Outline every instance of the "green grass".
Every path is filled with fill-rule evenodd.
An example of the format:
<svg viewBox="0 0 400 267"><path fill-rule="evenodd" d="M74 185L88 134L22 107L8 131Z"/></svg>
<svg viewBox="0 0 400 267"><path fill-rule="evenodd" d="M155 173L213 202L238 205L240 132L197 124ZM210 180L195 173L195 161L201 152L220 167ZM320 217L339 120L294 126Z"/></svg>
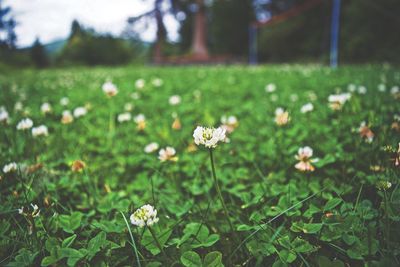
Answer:
<svg viewBox="0 0 400 267"><path fill-rule="evenodd" d="M400 69L386 66L349 66L333 70L318 66L292 65L255 67L164 67L86 68L15 72L0 76L0 102L10 114L9 124L2 124L0 132L0 166L16 161L19 170L9 173L0 172L0 266L64 265L93 266L325 266L396 266L400 265L399 218L400 211L399 168L394 164L400 136L395 116L400 113L399 94L390 93L391 88L400 84ZM197 125L218 127L222 115L235 115L240 125L229 135L230 143L220 143L213 151L216 174L223 200L219 198L213 178L208 149L194 145L192 134ZM157 208L159 220L154 226L142 228L130 224L129 216L145 203ZM367 87L366 94L355 92L340 110L331 110L328 101L329 94L347 92L349 84ZM303 172L295 168L297 150L305 146L312 147L315 171ZM157 142L161 148L173 146L179 161L159 162L158 152L144 153L144 147L151 142ZM21 119L30 117L36 126L45 124L50 132L47 137L34 138L30 131L17 131L16 126ZM147 127L141 132L133 120L121 123L117 119L127 103L133 104L131 115L145 114ZM62 111L86 105L88 113L69 124L60 123ZM275 109L281 107L289 112L290 123L279 127L274 121ZM117 85L119 93L111 98L106 97L101 88L107 78ZM375 135L371 144L359 135L359 127L364 120ZM76 160L82 160L87 166L80 172L73 172L70 165ZM43 115L39 108L45 101L51 104L53 112ZM168 98L177 94L183 99L179 105L171 106ZM172 130L173 112L180 120L182 129ZM300 108L311 101L315 110L301 114ZM40 215L33 217L30 203L39 205ZM134 88L136 79L145 79L144 89ZM276 84L276 91L268 93L265 88L268 83ZM70 103L64 107L59 103L62 97L68 97ZM164 82L159 88L151 83L157 77ZM381 182L392 183L390 188L382 190ZM14 110L15 102L21 102L23 110ZM378 90L379 83L386 86L385 93ZM227 216L221 203L226 203ZM24 206L24 215L17 211ZM136 91L138 99L131 98Z"/></svg>

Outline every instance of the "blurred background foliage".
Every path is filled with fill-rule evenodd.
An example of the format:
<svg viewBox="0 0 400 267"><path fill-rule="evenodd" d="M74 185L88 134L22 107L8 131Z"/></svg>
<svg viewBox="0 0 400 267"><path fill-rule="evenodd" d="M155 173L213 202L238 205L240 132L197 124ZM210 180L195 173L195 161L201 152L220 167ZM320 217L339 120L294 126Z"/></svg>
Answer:
<svg viewBox="0 0 400 267"><path fill-rule="evenodd" d="M206 43L211 56L223 56L231 58L236 62L247 62L249 46L249 28L256 22L264 22L311 1L319 3L295 16L289 17L278 22L259 27L257 31L257 54L259 63L278 62L308 62L328 64L332 5L332 0L160 0L154 3L168 2L169 8L162 11L164 15L168 13L174 15L180 25L179 39L173 42L167 39L162 42L162 55L176 57L190 54L195 25L194 18L197 11L196 6L202 3L206 11ZM43 45L38 38L31 47L17 48L15 44L18 37L14 30L17 24L9 7L4 7L0 2L0 70L6 66L14 66L18 67L33 66L40 67L74 65L111 65L150 62L155 44L143 42L129 29L132 25L127 22L127 30L119 36L98 33L75 20L72 24L70 36L66 39ZM400 10L400 0L342 0L340 21L339 62L344 63L372 63L383 62L396 63L400 62L400 36L398 32L400 21L398 14ZM154 18L158 7L155 3L155 10L141 16ZM153 24L157 20L151 20Z"/></svg>

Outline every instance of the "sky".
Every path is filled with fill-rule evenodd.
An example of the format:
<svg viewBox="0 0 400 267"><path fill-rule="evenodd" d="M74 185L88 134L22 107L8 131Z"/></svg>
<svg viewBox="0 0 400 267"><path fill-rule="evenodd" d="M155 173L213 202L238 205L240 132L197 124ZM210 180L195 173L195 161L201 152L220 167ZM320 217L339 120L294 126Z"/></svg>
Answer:
<svg viewBox="0 0 400 267"><path fill-rule="evenodd" d="M136 16L151 10L153 6L154 0L4 0L4 6L11 6L13 14L18 23L16 30L18 39L16 44L20 47L30 46L34 41L38 37L42 43L48 43L53 41L67 38L70 32L71 23L75 18L86 27L90 27L101 33L111 33L115 35L119 35L127 25L126 21L128 17ZM146 26L142 25L136 28L142 40L147 41L151 41L155 40L156 26L154 22ZM168 38L173 41L178 39L178 24L172 15L164 16L164 22L168 30Z"/></svg>

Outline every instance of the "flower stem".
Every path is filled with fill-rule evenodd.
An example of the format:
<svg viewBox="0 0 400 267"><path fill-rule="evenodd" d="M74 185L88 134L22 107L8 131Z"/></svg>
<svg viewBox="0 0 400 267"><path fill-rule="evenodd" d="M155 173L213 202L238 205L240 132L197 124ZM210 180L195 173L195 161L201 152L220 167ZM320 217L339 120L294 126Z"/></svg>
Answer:
<svg viewBox="0 0 400 267"><path fill-rule="evenodd" d="M223 198L221 192L218 182L215 169L214 162L213 154L212 149L209 149L211 166L212 170L213 177L215 186L218 194L218 196L223 207L226 219L228 222L232 232L235 233L234 227L233 226L230 220L228 211L227 209Z"/></svg>
<svg viewBox="0 0 400 267"><path fill-rule="evenodd" d="M389 248L390 229L389 226L388 209L388 199L386 190L384 190L384 198L385 216L385 223L386 241L387 248Z"/></svg>
<svg viewBox="0 0 400 267"><path fill-rule="evenodd" d="M131 238L132 244L136 259L137 265L138 267L142 267L141 266L139 258L138 253L134 239L130 227L126 218L123 212L120 211L120 212L123 217L129 232Z"/></svg>

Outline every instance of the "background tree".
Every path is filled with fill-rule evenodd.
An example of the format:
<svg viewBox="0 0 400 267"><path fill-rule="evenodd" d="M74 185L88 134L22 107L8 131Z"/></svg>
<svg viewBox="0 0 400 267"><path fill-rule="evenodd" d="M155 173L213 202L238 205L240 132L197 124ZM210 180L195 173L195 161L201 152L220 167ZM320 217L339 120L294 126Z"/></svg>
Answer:
<svg viewBox="0 0 400 267"><path fill-rule="evenodd" d="M15 28L17 24L11 13L11 8L9 7L4 7L4 5L3 0L0 0L0 46L5 47L11 49L15 49L17 37L15 32Z"/></svg>
<svg viewBox="0 0 400 267"><path fill-rule="evenodd" d="M37 38L34 43L31 49L31 57L33 62L36 67L43 68L48 66L49 64L49 60L43 45L41 43L39 39L40 38Z"/></svg>

